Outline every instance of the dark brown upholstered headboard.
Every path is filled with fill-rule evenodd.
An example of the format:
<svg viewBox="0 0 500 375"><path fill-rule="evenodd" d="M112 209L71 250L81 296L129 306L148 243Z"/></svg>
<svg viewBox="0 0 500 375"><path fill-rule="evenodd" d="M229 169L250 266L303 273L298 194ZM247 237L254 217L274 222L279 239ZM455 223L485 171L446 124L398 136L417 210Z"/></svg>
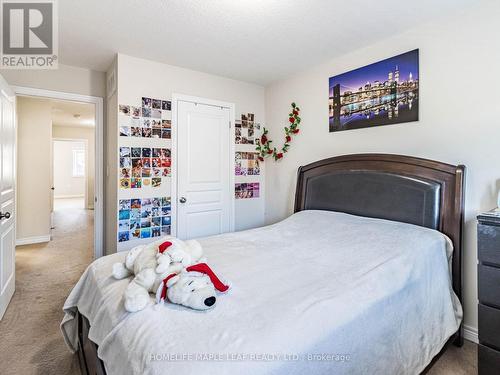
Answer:
<svg viewBox="0 0 500 375"><path fill-rule="evenodd" d="M456 166L440 162L407 156L386 154L354 154L335 157L315 162L299 168L295 200L295 212L310 209L338 211L358 215L405 222L435 229L450 237L454 245L454 251L452 268L453 288L458 297L462 301L462 230L463 224L465 167L461 165ZM462 330L459 330L457 340L462 341Z"/></svg>

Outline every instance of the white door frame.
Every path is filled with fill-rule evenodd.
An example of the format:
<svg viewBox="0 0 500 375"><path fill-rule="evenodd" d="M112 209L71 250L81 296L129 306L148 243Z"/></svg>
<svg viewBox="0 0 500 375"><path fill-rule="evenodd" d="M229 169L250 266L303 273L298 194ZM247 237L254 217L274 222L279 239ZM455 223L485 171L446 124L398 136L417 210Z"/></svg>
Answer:
<svg viewBox="0 0 500 375"><path fill-rule="evenodd" d="M216 100L181 94L172 93L172 110L171 129L172 147L171 151L172 157L172 171L171 198L172 220L171 231L173 236L177 236L177 215L178 199L177 160L177 142L178 102L182 101L219 107L228 108L230 112L230 129L228 143L229 141L229 158L230 162L229 171L229 178L231 199L230 216L230 232L235 231L235 199L234 195L235 183L235 141L235 130L234 126L235 122L235 104L233 103Z"/></svg>
<svg viewBox="0 0 500 375"><path fill-rule="evenodd" d="M82 102L95 105L95 149L96 153L95 157L94 202L94 257L96 259L104 255L103 246L103 211L104 207L103 202L104 195L103 174L104 159L103 142L104 133L103 122L104 115L103 110L103 98L99 97L76 94L42 89L18 86L11 86L17 96L26 96Z"/></svg>

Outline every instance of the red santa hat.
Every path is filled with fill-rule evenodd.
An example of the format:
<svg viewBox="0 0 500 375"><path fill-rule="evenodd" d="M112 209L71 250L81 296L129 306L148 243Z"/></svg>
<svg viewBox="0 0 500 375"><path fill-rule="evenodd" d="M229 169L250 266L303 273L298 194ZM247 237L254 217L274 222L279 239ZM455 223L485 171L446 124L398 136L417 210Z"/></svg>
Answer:
<svg viewBox="0 0 500 375"><path fill-rule="evenodd" d="M186 268L186 271L191 272L198 272L204 274L206 274L210 279L214 286L216 290L223 293L227 291L230 287L231 286L227 285L220 280L209 266L205 263L198 263L200 264L193 265Z"/></svg>
<svg viewBox="0 0 500 375"><path fill-rule="evenodd" d="M171 246L172 246L172 242L168 241L166 241L161 244L160 244L158 248L158 252L162 254Z"/></svg>

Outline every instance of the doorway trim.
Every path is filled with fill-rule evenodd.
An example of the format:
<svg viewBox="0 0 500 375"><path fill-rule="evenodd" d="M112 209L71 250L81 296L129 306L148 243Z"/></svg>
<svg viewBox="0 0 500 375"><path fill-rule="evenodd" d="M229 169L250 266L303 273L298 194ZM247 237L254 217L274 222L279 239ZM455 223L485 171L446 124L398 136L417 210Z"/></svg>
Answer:
<svg viewBox="0 0 500 375"><path fill-rule="evenodd" d="M15 92L16 96L26 96L82 102L95 105L95 164L94 189L94 257L96 259L104 255L103 242L104 226L103 228L104 218L104 206L103 202L104 196L103 172L104 166L104 146L103 141L104 135L103 118L104 120L103 105L103 98L99 97L56 91L20 86L12 86L12 90Z"/></svg>
<svg viewBox="0 0 500 375"><path fill-rule="evenodd" d="M229 152L229 161L230 159L229 174L230 192L231 196L230 205L230 232L234 232L235 228L235 198L234 194L235 184L235 175L234 171L235 157L235 105L234 103L210 99L182 94L172 93L172 115L171 124L172 132L171 136L172 140L171 152L172 156L172 169L171 198L172 222L172 235L177 236L177 218L178 196L177 163L177 148L178 104L180 101L184 101L193 103L219 107L228 108L230 113Z"/></svg>

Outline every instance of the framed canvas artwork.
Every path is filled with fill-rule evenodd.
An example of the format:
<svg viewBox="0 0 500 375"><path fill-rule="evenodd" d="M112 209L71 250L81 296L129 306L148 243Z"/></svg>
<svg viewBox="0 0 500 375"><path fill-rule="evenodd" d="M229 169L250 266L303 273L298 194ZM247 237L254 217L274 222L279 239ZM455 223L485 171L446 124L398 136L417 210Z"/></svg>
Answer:
<svg viewBox="0 0 500 375"><path fill-rule="evenodd" d="M418 121L419 109L419 51L417 49L329 78L329 131L331 132Z"/></svg>

